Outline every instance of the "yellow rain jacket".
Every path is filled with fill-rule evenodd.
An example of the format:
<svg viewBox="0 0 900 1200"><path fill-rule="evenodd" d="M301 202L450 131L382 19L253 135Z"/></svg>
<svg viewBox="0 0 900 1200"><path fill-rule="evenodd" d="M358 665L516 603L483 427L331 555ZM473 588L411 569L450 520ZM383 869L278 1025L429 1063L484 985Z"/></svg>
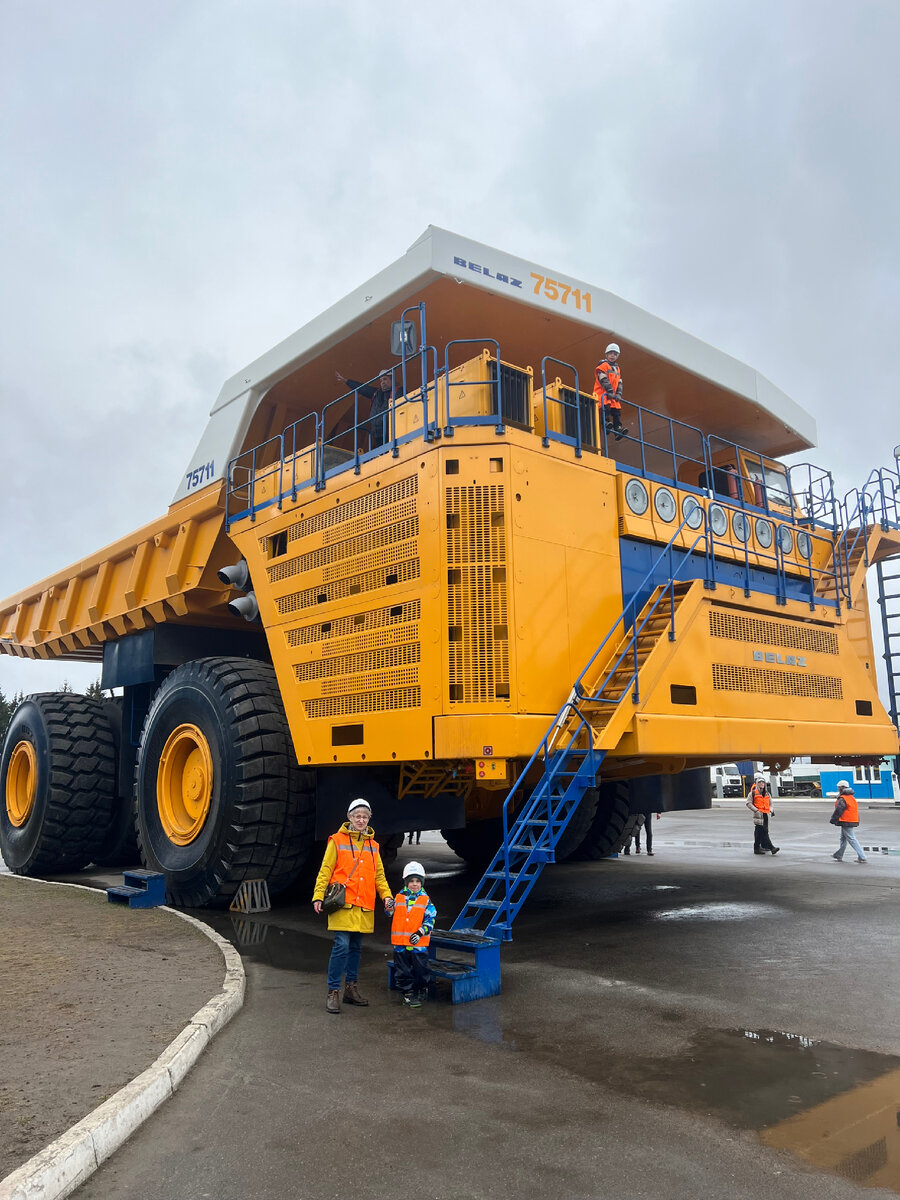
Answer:
<svg viewBox="0 0 900 1200"><path fill-rule="evenodd" d="M374 930L374 911L349 904L328 915L328 930L333 931L345 931L371 934ZM333 841L329 839L317 878L312 899L322 901L337 863L337 850ZM380 853L375 853L373 869L371 855L364 854L357 871L374 871L374 888L382 902L393 897L386 879ZM341 831L353 839L360 852L368 839L374 839L374 832L370 826L364 832L358 833L352 830L348 820L341 826Z"/></svg>

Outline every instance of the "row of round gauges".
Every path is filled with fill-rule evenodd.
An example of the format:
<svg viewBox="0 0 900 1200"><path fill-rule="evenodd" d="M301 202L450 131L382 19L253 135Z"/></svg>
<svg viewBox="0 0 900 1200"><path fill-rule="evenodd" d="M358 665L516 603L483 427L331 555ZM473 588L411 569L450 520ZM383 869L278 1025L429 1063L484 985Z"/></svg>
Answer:
<svg viewBox="0 0 900 1200"><path fill-rule="evenodd" d="M625 486L624 493L628 508L637 516L643 516L649 508L650 499L646 485L638 478L630 478ZM676 497L670 489L660 485L653 491L653 504L656 515L665 523L671 523L676 519L678 508ZM720 538L727 536L729 527L728 511L721 505L714 502L709 504L707 511L709 526L714 536ZM692 495L686 495L682 501L681 516L688 528L695 530L702 526L704 509ZM741 510L732 510L731 529L735 540L745 545L749 541L751 533L751 519ZM773 523L762 517L755 517L752 528L758 545L765 550L771 548L775 535ZM779 524L777 528L778 543L783 554L790 555L794 550L794 531L787 524ZM810 537L805 531L796 531L796 545L798 554L808 560L811 553Z"/></svg>

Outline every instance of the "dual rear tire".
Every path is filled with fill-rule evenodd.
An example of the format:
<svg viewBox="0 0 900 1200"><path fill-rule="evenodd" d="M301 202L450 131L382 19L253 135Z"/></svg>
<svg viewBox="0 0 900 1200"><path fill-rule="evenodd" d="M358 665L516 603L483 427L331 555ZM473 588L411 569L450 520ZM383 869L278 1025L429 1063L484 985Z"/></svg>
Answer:
<svg viewBox="0 0 900 1200"><path fill-rule="evenodd" d="M143 725L137 756L133 794L124 802L117 797L118 708L71 692L27 697L12 718L0 761L0 852L13 873L38 875L80 870L89 864L112 865L135 862L137 850L146 868L165 873L168 901L184 907L227 906L244 880L266 880L271 896L285 889L299 873L313 841L316 772L298 766L273 668L269 664L244 658L209 658L186 663L171 672L156 692Z"/></svg>

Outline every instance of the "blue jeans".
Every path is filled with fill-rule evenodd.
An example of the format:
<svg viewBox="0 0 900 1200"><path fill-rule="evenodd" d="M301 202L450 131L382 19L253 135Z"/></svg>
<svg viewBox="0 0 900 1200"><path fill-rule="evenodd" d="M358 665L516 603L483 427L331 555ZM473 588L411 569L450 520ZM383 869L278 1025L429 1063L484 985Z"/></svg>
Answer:
<svg viewBox="0 0 900 1200"><path fill-rule="evenodd" d="M336 931L328 968L328 990L341 990L343 975L348 983L357 981L361 952L363 934L359 932Z"/></svg>
<svg viewBox="0 0 900 1200"><path fill-rule="evenodd" d="M855 852L858 859L865 861L865 856L856 836L854 828L844 825L840 825L841 839L838 851L832 856L839 860L841 859L848 844Z"/></svg>

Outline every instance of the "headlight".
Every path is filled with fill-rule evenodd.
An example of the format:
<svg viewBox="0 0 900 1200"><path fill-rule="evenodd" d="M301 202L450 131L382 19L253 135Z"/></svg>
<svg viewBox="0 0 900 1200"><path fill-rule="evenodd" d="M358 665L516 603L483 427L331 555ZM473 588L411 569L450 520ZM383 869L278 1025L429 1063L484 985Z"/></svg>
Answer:
<svg viewBox="0 0 900 1200"><path fill-rule="evenodd" d="M713 503L709 506L708 513L708 517L711 529L716 536L721 537L727 533L728 527L728 519L725 511L720 504Z"/></svg>
<svg viewBox="0 0 900 1200"><path fill-rule="evenodd" d="M654 494L654 507L656 512L660 519L666 522L672 522L677 512L677 504L674 496L670 490L664 487L658 487Z"/></svg>
<svg viewBox="0 0 900 1200"><path fill-rule="evenodd" d="M750 526L747 517L741 512L735 512L732 517L732 527L735 538L740 542L745 543L749 540L750 532Z"/></svg>
<svg viewBox="0 0 900 1200"><path fill-rule="evenodd" d="M703 508L693 496L689 495L684 498L682 505L682 515L687 525L690 529L695 530L699 528L703 521Z"/></svg>
<svg viewBox="0 0 900 1200"><path fill-rule="evenodd" d="M643 515L647 511L649 503L647 488L640 480L633 478L626 483L624 491L626 502L630 510L637 515Z"/></svg>
<svg viewBox="0 0 900 1200"><path fill-rule="evenodd" d="M755 522L755 534L758 544L767 550L773 544L773 532L771 524L767 521L761 518L757 518Z"/></svg>
<svg viewBox="0 0 900 1200"><path fill-rule="evenodd" d="M779 526L778 537L780 546L783 554L791 554L793 551L794 542L792 530L786 525Z"/></svg>

